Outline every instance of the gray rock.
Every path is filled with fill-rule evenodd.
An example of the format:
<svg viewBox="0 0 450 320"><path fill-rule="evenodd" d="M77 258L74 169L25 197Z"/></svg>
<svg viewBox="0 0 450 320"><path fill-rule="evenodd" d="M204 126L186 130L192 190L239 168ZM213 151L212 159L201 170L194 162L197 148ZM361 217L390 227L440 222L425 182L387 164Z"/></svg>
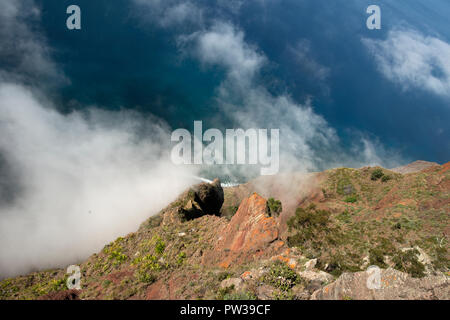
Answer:
<svg viewBox="0 0 450 320"><path fill-rule="evenodd" d="M273 299L273 295L274 289L273 287L266 285L261 285L263 286L259 286L256 291L258 299L261 300L269 300Z"/></svg>
<svg viewBox="0 0 450 320"><path fill-rule="evenodd" d="M304 272L299 272L299 275L303 278L309 281L319 281L322 283L328 283L334 280L334 277L330 274L327 273L323 271L316 271L318 272L312 271L302 271Z"/></svg>
<svg viewBox="0 0 450 320"><path fill-rule="evenodd" d="M225 288L234 287L235 290L239 291L243 289L244 289L244 281L240 278L230 278L222 281L220 285L221 288Z"/></svg>
<svg viewBox="0 0 450 320"><path fill-rule="evenodd" d="M365 271L353 273L344 273L334 282L316 291L312 294L311 299L316 300L341 300L345 299L366 300L424 300L439 299L446 300L450 299L450 284L449 279L446 275L434 276L429 276L422 278L413 278L407 274L390 268L388 269L380 269L380 284L379 288L373 289L369 289L368 283L369 273Z"/></svg>
<svg viewBox="0 0 450 320"><path fill-rule="evenodd" d="M307 290L303 285L297 285L293 287L291 289L295 299L298 300L309 300L310 296L310 294Z"/></svg>
<svg viewBox="0 0 450 320"><path fill-rule="evenodd" d="M312 271L315 267L317 263L317 259L313 259L309 260L309 261L305 263L305 270L308 271Z"/></svg>
<svg viewBox="0 0 450 320"><path fill-rule="evenodd" d="M306 290L311 294L320 289L324 286L323 285L322 281L318 280L312 280L314 281L310 281L306 287Z"/></svg>

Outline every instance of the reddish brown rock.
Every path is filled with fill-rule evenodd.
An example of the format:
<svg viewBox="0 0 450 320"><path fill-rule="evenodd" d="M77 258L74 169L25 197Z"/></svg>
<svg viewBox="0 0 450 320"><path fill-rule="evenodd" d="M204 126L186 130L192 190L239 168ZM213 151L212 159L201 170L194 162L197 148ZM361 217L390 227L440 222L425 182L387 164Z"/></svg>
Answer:
<svg viewBox="0 0 450 320"><path fill-rule="evenodd" d="M450 162L448 162L446 163L441 166L442 167L442 171L441 169L440 173L444 173L450 170Z"/></svg>
<svg viewBox="0 0 450 320"><path fill-rule="evenodd" d="M237 212L223 231L224 236L218 243L217 248L228 249L234 252L247 251L254 251L265 247L278 238L278 230L276 220L272 217L266 217L266 200L255 193L249 198L244 200L241 204Z"/></svg>
<svg viewBox="0 0 450 320"><path fill-rule="evenodd" d="M79 295L81 291L74 289L70 289L72 290L67 290L49 293L38 298L38 300L80 300Z"/></svg>
<svg viewBox="0 0 450 320"><path fill-rule="evenodd" d="M146 299L149 300L160 300L169 299L169 290L167 286L163 280L159 280L148 287L146 293Z"/></svg>
<svg viewBox="0 0 450 320"><path fill-rule="evenodd" d="M219 232L220 236L218 241L213 250L204 256L204 263L218 263L222 268L227 268L232 264L246 262L272 254L281 247L275 243L279 236L278 223L276 218L266 216L267 205L265 199L255 193L248 198L243 200L238 210L229 223Z"/></svg>

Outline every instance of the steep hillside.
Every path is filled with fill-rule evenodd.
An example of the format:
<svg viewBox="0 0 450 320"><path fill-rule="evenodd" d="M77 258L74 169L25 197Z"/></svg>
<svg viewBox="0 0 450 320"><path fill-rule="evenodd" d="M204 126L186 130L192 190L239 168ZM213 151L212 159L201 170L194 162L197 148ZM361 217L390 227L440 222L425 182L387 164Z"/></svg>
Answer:
<svg viewBox="0 0 450 320"><path fill-rule="evenodd" d="M7 299L294 299L450 299L449 277L450 189L450 163L442 166L432 165L404 174L380 168L334 169L319 173L282 175L259 178L246 184L223 190L218 182L194 186L158 214L145 221L137 231L115 240L80 265L82 290L67 290L65 269L38 272L0 282L0 299ZM382 268L382 289L375 291L366 289L367 274L365 270L372 264Z"/></svg>

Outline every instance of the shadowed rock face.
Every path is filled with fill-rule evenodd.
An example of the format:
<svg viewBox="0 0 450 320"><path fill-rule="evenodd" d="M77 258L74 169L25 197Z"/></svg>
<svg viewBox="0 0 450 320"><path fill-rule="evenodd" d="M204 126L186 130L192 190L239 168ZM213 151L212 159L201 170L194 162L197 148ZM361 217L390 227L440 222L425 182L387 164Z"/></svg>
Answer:
<svg viewBox="0 0 450 320"><path fill-rule="evenodd" d="M202 183L194 187L188 192L186 204L180 208L179 213L183 221L184 220L190 220L198 218L205 215L214 215L219 216L221 207L222 207L224 200L224 193L219 179L215 179L212 183Z"/></svg>
<svg viewBox="0 0 450 320"><path fill-rule="evenodd" d="M203 183L197 186L195 190L195 200L199 205L202 210L205 214L218 215L220 214L220 210L223 204L224 200L224 192L221 186L220 179L215 179L211 184Z"/></svg>

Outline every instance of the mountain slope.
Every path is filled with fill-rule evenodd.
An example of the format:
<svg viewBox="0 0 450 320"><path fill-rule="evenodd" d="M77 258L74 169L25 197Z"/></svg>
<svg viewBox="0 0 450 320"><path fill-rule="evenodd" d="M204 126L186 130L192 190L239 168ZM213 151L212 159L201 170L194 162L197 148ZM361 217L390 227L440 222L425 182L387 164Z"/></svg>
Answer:
<svg viewBox="0 0 450 320"><path fill-rule="evenodd" d="M450 164L428 166L416 172L403 174L381 168L333 169L319 173L279 175L271 177L261 177L246 184L222 190L218 181L193 186L157 215L146 220L137 231L120 238L106 246L80 265L82 291L66 291L66 270L53 270L38 272L0 282L0 299L53 299L72 298L95 299L289 299L328 298L403 298L391 287L385 288L375 296L366 294L361 287L364 272L369 265L376 265L385 270L383 274L392 275L392 269L397 269L404 284L412 284L404 298L450 298L448 275L449 268L448 239L450 231ZM349 287L345 294L336 291L334 282L338 279ZM330 296L320 291L335 292Z"/></svg>

